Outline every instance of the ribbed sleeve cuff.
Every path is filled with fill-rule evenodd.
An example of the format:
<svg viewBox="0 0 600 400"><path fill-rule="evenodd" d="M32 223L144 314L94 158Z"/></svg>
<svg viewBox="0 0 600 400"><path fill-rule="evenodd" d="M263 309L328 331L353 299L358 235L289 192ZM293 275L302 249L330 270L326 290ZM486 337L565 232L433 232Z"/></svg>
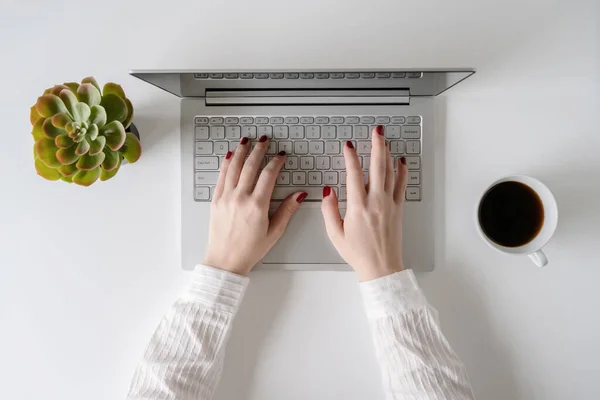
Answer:
<svg viewBox="0 0 600 400"><path fill-rule="evenodd" d="M213 308L234 314L236 313L243 298L247 286L249 282L249 278L226 271L203 265L197 265L193 272L191 282L184 292L182 296L186 300L205 304Z"/></svg>
<svg viewBox="0 0 600 400"><path fill-rule="evenodd" d="M368 318L380 318L392 315L401 314L416 308L425 307L427 304L426 298L419 288L416 278L412 270L408 269L403 271L394 273L377 279L360 283L360 288Z"/></svg>

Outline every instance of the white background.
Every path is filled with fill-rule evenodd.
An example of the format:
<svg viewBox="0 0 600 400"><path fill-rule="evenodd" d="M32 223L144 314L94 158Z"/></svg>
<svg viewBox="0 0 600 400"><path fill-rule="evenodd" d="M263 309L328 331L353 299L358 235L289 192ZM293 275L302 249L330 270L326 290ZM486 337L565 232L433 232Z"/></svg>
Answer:
<svg viewBox="0 0 600 400"><path fill-rule="evenodd" d="M443 258L434 272L418 276L429 299L438 308L445 333L465 363L479 399L600 399L600 264L598 256L600 201L598 7L590 1L443 1L176 1L165 2L105 0L95 2L0 0L1 95L0 198L0 382L2 399L99 400L124 398L135 365L156 325L189 277L179 266L180 218L178 100L127 75L130 68L247 68L476 67L478 73L438 99L439 147L445 155L444 196L438 200L446 216L437 237L443 241ZM218 399L382 399L378 370L353 273L255 273L231 338ZM90 76L123 84L136 109L136 119L146 152L137 164L124 167L114 180L87 188L43 180L34 173L28 108L47 86ZM556 196L561 214L556 235L546 248L550 265L538 270L526 257L511 257L491 250L478 236L472 219L479 193L496 178L513 173L529 174L547 183Z"/></svg>

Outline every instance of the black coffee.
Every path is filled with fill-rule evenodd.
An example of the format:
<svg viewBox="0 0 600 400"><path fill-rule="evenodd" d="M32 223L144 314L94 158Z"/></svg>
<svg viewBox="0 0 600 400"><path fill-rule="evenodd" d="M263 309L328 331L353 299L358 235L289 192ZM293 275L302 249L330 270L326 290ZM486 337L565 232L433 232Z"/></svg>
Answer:
<svg viewBox="0 0 600 400"><path fill-rule="evenodd" d="M504 247L517 247L526 244L535 238L542 228L544 219L544 210L542 202L537 193L530 187L519 182L510 181L500 183L488 190L481 201L478 213L479 222L486 236L494 242Z"/></svg>

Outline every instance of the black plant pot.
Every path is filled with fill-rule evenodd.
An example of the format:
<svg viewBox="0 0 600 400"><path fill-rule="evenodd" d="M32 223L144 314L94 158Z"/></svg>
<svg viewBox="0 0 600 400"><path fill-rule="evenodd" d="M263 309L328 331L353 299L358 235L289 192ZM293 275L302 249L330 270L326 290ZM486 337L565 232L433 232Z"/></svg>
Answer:
<svg viewBox="0 0 600 400"><path fill-rule="evenodd" d="M129 127L126 130L126 132L130 132L136 136L141 143L141 138L138 130L135 124L131 123Z"/></svg>

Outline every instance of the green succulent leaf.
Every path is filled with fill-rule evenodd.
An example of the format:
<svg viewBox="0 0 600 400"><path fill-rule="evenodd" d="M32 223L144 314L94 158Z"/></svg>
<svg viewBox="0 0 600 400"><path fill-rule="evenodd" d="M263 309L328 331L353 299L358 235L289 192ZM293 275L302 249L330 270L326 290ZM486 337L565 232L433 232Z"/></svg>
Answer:
<svg viewBox="0 0 600 400"><path fill-rule="evenodd" d="M84 186L89 186L98 180L101 170L98 166L97 168L90 170L81 170L76 173L73 177L73 182L79 185Z"/></svg>
<svg viewBox="0 0 600 400"><path fill-rule="evenodd" d="M116 175L120 168L121 162L121 157L119 156L118 158L118 162L114 168L110 170L101 169L100 181L105 181L110 179Z"/></svg>
<svg viewBox="0 0 600 400"><path fill-rule="evenodd" d="M142 153L142 149L141 144L139 140L135 135L130 132L126 132L126 140L124 145L119 151L129 163L134 163L140 159Z"/></svg>
<svg viewBox="0 0 600 400"><path fill-rule="evenodd" d="M63 177L72 177L78 170L75 164L72 164L68 165L63 165L61 166L57 169Z"/></svg>
<svg viewBox="0 0 600 400"><path fill-rule="evenodd" d="M74 126L72 122L70 122L66 124L64 128L70 136L75 130Z"/></svg>
<svg viewBox="0 0 600 400"><path fill-rule="evenodd" d="M81 140L76 148L75 153L76 154L79 156L81 156L89 152L91 146L90 146L89 142L85 139Z"/></svg>
<svg viewBox="0 0 600 400"><path fill-rule="evenodd" d="M124 100L118 96L114 94L108 94L103 96L100 105L105 109L107 116L107 122L118 121L123 122L126 120L128 113L128 109L126 104Z"/></svg>
<svg viewBox="0 0 600 400"><path fill-rule="evenodd" d="M122 156L117 151L113 151L108 148L105 147L104 151L105 155L105 159L102 164L102 169L105 171L111 171L118 167L120 165L121 159Z"/></svg>
<svg viewBox="0 0 600 400"><path fill-rule="evenodd" d="M85 103L81 102L80 102L75 105L76 112L78 116L78 120L76 116L76 121L83 122L85 122L89 120L91 113L90 107Z"/></svg>
<svg viewBox="0 0 600 400"><path fill-rule="evenodd" d="M101 95L99 90L94 86L90 83L85 83L78 87L77 96L80 102L84 102L91 107L100 104L101 99Z"/></svg>
<svg viewBox="0 0 600 400"><path fill-rule="evenodd" d="M40 160L48 167L55 168L61 165L57 158L56 152L59 150L56 146L53 139L46 138L42 138L35 143L34 149L35 153Z"/></svg>
<svg viewBox="0 0 600 400"><path fill-rule="evenodd" d="M60 92L65 89L69 90L71 89L67 86L63 84L59 84L61 85L55 85L52 89L51 87L50 93L55 95L58 96L59 96Z"/></svg>
<svg viewBox="0 0 600 400"><path fill-rule="evenodd" d="M72 147L74 144L73 140L67 135L69 134L64 134L57 136L55 139L55 144L58 148L62 149L66 149Z"/></svg>
<svg viewBox="0 0 600 400"><path fill-rule="evenodd" d="M124 99L126 98L123 88L119 85L115 83L110 82L105 84L102 91L102 95L105 96L109 94L113 94L116 95L121 98Z"/></svg>
<svg viewBox="0 0 600 400"><path fill-rule="evenodd" d="M66 125L70 122L72 122L71 118L65 113L61 113L54 115L52 118L52 125L57 128L62 128L64 129Z"/></svg>
<svg viewBox="0 0 600 400"><path fill-rule="evenodd" d="M44 118L37 112L36 107L36 105L33 105L30 110L30 121L32 125L32 126L36 124L38 121L38 120Z"/></svg>
<svg viewBox="0 0 600 400"><path fill-rule="evenodd" d="M60 179L61 180L68 183L73 183L72 177L69 177L61 176Z"/></svg>
<svg viewBox="0 0 600 400"><path fill-rule="evenodd" d="M51 117L55 114L65 112L67 111L67 107L61 98L55 95L51 94L44 94L37 99L36 106L36 110L40 116L48 118Z"/></svg>
<svg viewBox="0 0 600 400"><path fill-rule="evenodd" d="M98 136L97 138L90 143L90 147L89 154L91 155L95 155L103 151L104 148L106 143L106 137L102 136Z"/></svg>
<svg viewBox="0 0 600 400"><path fill-rule="evenodd" d="M71 137L75 143L79 143L81 142L85 139L85 135L81 134L74 134L76 135L69 134L69 137Z"/></svg>
<svg viewBox="0 0 600 400"><path fill-rule="evenodd" d="M62 100L66 106L67 111L68 111L75 121L81 121L81 119L77 113L76 106L79 102L75 94L69 89L65 90L62 90L59 96Z"/></svg>
<svg viewBox="0 0 600 400"><path fill-rule="evenodd" d="M79 157L75 152L76 148L75 146L71 146L71 147L63 149L59 149L56 153L56 157L61 165L69 165L74 164L77 160L78 162Z"/></svg>
<svg viewBox="0 0 600 400"><path fill-rule="evenodd" d="M73 93L77 93L78 88L80 85L79 83L75 82L65 82L64 85L68 87Z"/></svg>
<svg viewBox="0 0 600 400"><path fill-rule="evenodd" d="M39 158L35 158L35 168L38 175L46 179L51 181L55 181L59 179L61 175L60 174L57 169L56 169L49 167L42 162Z"/></svg>
<svg viewBox="0 0 600 400"><path fill-rule="evenodd" d="M115 151L120 149L124 144L126 139L126 135L125 130L121 122L117 121L112 121L100 129L100 134L106 137L106 144L111 150Z"/></svg>
<svg viewBox="0 0 600 400"><path fill-rule="evenodd" d="M96 105L91 107L90 123L97 125L99 127L101 127L105 125L107 121L107 115L105 110L102 106Z"/></svg>
<svg viewBox="0 0 600 400"><path fill-rule="evenodd" d="M81 83L83 84L88 83L89 83L96 87L96 88L100 93L101 89L98 83L95 78L90 76L83 79Z"/></svg>
<svg viewBox="0 0 600 400"><path fill-rule="evenodd" d="M91 155L87 154L82 156L77 163L77 168L80 170L89 171L95 169L101 165L105 158L105 154L102 152L95 155Z"/></svg>
<svg viewBox="0 0 600 400"><path fill-rule="evenodd" d="M42 126L42 129L44 133L47 138L54 139L58 136L67 133L64 129L55 127L52 123L52 118L46 118Z"/></svg>
<svg viewBox="0 0 600 400"><path fill-rule="evenodd" d="M35 142L36 142L41 139L46 137L44 133L42 128L44 123L46 119L42 117L35 124L32 129L32 134Z"/></svg>
<svg viewBox="0 0 600 400"><path fill-rule="evenodd" d="M92 141L96 140L99 134L99 129L97 125L93 124L91 125L90 125L87 131L87 134L91 141L92 139Z"/></svg>
<svg viewBox="0 0 600 400"><path fill-rule="evenodd" d="M123 124L126 129L130 126L133 119L134 114L134 110L132 102L127 98L124 99L124 100L127 106L128 112L127 116Z"/></svg>

